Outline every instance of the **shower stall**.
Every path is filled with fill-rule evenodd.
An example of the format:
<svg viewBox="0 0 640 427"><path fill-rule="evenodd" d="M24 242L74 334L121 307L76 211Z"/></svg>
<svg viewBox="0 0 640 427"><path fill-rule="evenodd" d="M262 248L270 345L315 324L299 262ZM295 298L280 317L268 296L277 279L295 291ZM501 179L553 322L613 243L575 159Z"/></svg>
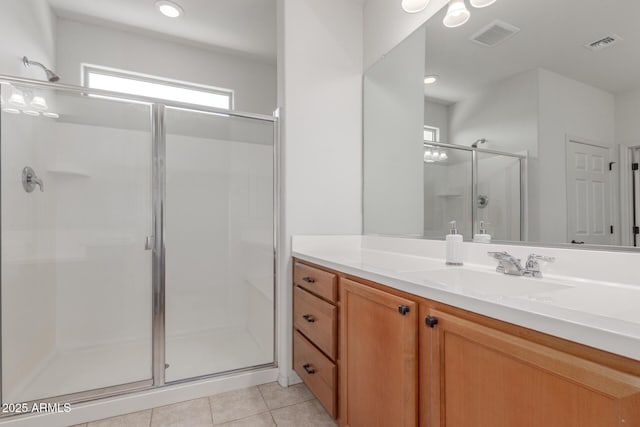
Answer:
<svg viewBox="0 0 640 427"><path fill-rule="evenodd" d="M424 142L424 210L425 214L424 235L431 238L441 238L449 232L449 221L456 220L460 234L469 240L480 231L482 222L495 240L514 241L525 241L526 221L526 178L527 156L482 148L475 146L470 147L436 142Z"/></svg>
<svg viewBox="0 0 640 427"><path fill-rule="evenodd" d="M275 366L275 226L277 219L276 162L277 118L71 86L0 76L2 102L0 148L1 226L0 230L1 402L63 401L76 402L242 371ZM14 91L22 93L24 104L12 105L10 99ZM46 99L46 111L32 101Z"/></svg>

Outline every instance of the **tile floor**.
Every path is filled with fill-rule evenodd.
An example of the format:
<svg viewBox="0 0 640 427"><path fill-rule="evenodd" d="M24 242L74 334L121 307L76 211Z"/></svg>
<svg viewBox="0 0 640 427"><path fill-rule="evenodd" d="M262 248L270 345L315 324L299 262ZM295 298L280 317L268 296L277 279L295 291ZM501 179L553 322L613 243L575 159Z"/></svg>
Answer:
<svg viewBox="0 0 640 427"><path fill-rule="evenodd" d="M298 384L284 389L276 382L229 392L134 413L79 425L73 427L209 427L216 426L239 427L261 427L266 426L289 427L333 427L337 425L310 392L304 384Z"/></svg>

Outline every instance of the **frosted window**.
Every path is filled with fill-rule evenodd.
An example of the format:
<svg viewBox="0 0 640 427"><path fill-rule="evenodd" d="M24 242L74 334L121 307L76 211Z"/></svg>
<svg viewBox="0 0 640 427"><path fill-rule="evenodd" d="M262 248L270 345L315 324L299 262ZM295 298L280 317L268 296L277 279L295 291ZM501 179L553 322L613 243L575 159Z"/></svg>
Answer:
<svg viewBox="0 0 640 427"><path fill-rule="evenodd" d="M197 86L195 85L190 87L186 84L132 75L124 75L119 72L111 72L104 70L87 69L85 73L85 82L88 87L98 89L124 93L134 95L145 96L172 101L210 107L232 109L232 92Z"/></svg>
<svg viewBox="0 0 640 427"><path fill-rule="evenodd" d="M424 141L427 142L439 142L439 128L430 126L424 126Z"/></svg>

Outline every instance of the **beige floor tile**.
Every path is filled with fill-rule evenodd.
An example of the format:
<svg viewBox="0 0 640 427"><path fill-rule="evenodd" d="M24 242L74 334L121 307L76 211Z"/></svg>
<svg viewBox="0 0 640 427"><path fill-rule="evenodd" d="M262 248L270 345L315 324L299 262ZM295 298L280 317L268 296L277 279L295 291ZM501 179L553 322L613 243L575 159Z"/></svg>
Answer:
<svg viewBox="0 0 640 427"><path fill-rule="evenodd" d="M262 413L268 411L268 409L258 387L252 387L239 390L232 391L212 396L209 398L213 415L213 421L216 425Z"/></svg>
<svg viewBox="0 0 640 427"><path fill-rule="evenodd" d="M96 421L86 424L87 427L149 427L151 418L151 409L146 411L143 411L129 414Z"/></svg>
<svg viewBox="0 0 640 427"><path fill-rule="evenodd" d="M265 411L264 413L252 416L220 425L220 427L272 427L276 426L270 413Z"/></svg>
<svg viewBox="0 0 640 427"><path fill-rule="evenodd" d="M313 396L304 384L300 383L286 388L281 386L276 382L274 382L258 386L261 393L269 409L276 409L313 399Z"/></svg>
<svg viewBox="0 0 640 427"><path fill-rule="evenodd" d="M313 400L285 407L271 411L273 417L278 427L337 427L336 423L328 414L316 400Z"/></svg>
<svg viewBox="0 0 640 427"><path fill-rule="evenodd" d="M213 424L210 404L208 398L202 398L185 402L174 404L153 409L151 421L151 427L212 427Z"/></svg>

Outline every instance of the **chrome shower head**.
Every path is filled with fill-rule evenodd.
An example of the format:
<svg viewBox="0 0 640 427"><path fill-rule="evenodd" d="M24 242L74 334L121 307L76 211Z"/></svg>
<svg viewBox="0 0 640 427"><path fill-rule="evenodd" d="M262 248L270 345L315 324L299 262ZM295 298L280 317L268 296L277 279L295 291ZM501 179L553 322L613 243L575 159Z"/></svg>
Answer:
<svg viewBox="0 0 640 427"><path fill-rule="evenodd" d="M33 65L37 66L43 69L49 82L56 82L60 80L60 77L54 72L39 62L29 60L25 55L23 58L23 62L24 66L28 68Z"/></svg>

